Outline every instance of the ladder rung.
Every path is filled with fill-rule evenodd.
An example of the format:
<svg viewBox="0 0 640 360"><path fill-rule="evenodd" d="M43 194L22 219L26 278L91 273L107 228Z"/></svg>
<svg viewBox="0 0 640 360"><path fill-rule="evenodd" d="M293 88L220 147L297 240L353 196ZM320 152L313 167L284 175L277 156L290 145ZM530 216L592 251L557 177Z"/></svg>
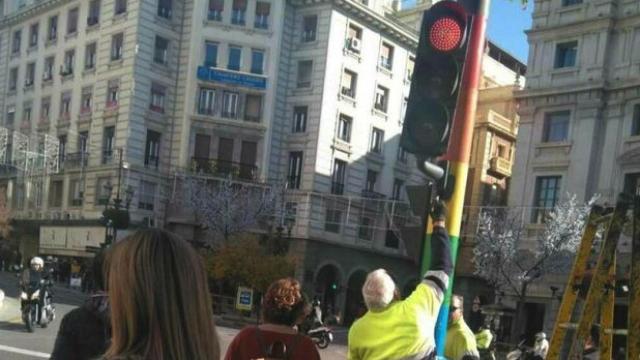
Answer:
<svg viewBox="0 0 640 360"><path fill-rule="evenodd" d="M626 329L604 329L605 334L622 335L626 335L628 334L628 330ZM579 324L575 323L562 323L558 325L560 328L569 329L577 329Z"/></svg>
<svg viewBox="0 0 640 360"><path fill-rule="evenodd" d="M563 323L559 324L560 329L561 328L570 329L577 329L578 325L577 323Z"/></svg>

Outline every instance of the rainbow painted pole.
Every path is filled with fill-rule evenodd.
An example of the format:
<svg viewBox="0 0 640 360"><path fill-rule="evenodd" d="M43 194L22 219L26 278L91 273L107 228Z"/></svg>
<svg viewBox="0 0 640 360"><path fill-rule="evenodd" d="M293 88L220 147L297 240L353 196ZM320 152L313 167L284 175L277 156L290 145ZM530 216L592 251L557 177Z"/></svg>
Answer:
<svg viewBox="0 0 640 360"><path fill-rule="evenodd" d="M443 158L450 162L450 170L455 179L453 194L447 204L448 209L447 228L451 242L452 259L455 267L457 256L466 186L477 102L482 62L485 46L486 24L490 0L477 0L477 11L473 16L468 47L450 139L447 152ZM449 309L454 276L452 275L439 315L436 327L435 334L437 353L440 357L444 355ZM427 230L427 239L423 256L422 273L428 270L430 262L430 246L431 224Z"/></svg>

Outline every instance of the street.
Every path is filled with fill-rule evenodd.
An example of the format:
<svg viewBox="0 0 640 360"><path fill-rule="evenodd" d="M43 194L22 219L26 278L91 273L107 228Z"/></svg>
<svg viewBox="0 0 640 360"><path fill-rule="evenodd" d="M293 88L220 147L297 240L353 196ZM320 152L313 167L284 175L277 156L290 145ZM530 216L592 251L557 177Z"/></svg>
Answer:
<svg viewBox="0 0 640 360"><path fill-rule="evenodd" d="M21 320L19 307L17 283L16 277L13 273L0 272L0 287L6 294L4 305L0 310L0 360L24 360L47 359L53 348L61 318L71 310L82 304L85 294L78 291L57 285L54 288L54 301L56 308L56 320L45 329L37 327L34 333L28 333ZM322 359L346 359L346 329L337 329L335 335L337 343L331 345L326 349L320 351ZM221 354L226 353L226 349L238 330L224 327L217 327L218 333L221 344Z"/></svg>

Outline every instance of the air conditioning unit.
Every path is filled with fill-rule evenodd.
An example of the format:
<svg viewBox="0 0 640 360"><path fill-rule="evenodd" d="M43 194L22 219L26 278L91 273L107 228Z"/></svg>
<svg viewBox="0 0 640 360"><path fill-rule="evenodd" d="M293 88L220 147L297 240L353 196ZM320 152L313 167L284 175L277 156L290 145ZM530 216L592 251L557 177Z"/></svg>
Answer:
<svg viewBox="0 0 640 360"><path fill-rule="evenodd" d="M360 52L361 48L361 40L355 37L351 39L350 45L350 49L355 51Z"/></svg>

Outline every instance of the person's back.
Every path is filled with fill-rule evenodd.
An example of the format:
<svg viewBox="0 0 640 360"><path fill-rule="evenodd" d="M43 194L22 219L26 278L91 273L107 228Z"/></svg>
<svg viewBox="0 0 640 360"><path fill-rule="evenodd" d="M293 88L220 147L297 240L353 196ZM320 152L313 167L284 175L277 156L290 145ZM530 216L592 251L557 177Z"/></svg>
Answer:
<svg viewBox="0 0 640 360"><path fill-rule="evenodd" d="M110 325L108 299L107 295L104 291L104 275L105 257L104 253L98 253L94 259L92 274L96 277L92 280L96 285L97 291L87 299L84 305L73 310L65 315L61 322L53 351L51 355L51 360L85 360L94 359L103 354L107 349L110 336Z"/></svg>
<svg viewBox="0 0 640 360"><path fill-rule="evenodd" d="M396 301L383 310L379 311L369 311L362 317L354 322L349 332L349 342L350 346L349 359L392 359L399 355L413 354L426 356L434 348L433 335L435 324L440 306L440 302L432 288L425 284L419 284L412 294L403 301Z"/></svg>
<svg viewBox="0 0 640 360"><path fill-rule="evenodd" d="M445 349L444 353L447 358L451 360L464 360L479 359L480 356L476 342L476 338L464 320L462 312L464 302L462 296L453 294L451 301L449 315L449 320L446 337Z"/></svg>

